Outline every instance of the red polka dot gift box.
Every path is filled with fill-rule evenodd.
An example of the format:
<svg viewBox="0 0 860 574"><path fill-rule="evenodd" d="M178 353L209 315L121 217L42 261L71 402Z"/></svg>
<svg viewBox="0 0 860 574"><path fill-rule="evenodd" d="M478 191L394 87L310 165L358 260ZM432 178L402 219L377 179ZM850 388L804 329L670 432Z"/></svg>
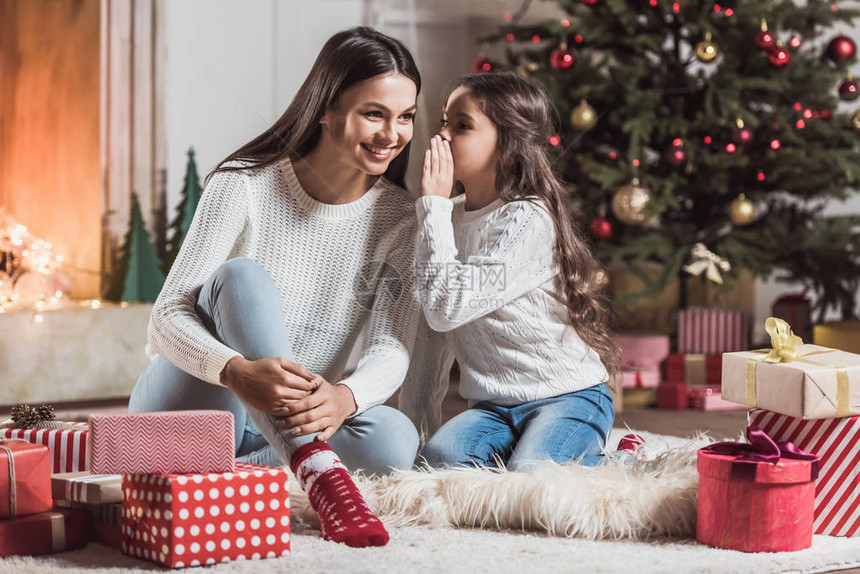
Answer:
<svg viewBox="0 0 860 574"><path fill-rule="evenodd" d="M290 549L290 503L286 470L240 463L236 463L236 471L231 473L178 475L172 474L123 474L122 531L122 551L128 555L176 568L242 560L251 560L289 555Z"/></svg>

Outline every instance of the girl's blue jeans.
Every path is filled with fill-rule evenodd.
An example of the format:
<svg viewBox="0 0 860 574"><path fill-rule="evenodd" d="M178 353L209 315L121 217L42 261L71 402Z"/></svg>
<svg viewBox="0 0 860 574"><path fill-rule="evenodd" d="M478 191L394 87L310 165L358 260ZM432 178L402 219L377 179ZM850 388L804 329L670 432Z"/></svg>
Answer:
<svg viewBox="0 0 860 574"><path fill-rule="evenodd" d="M421 453L426 462L434 467L459 466L495 466L499 460L510 470L526 470L536 462L551 460L561 464L576 460L582 465L594 466L604 461L603 451L614 420L613 401L606 385L601 384L575 392L508 407L482 401L448 421L430 438Z"/></svg>
<svg viewBox="0 0 860 574"><path fill-rule="evenodd" d="M260 265L248 258L235 258L221 265L205 283L198 296L196 311L210 332L221 341L250 360L279 357L295 361L289 335L284 325L281 298L274 281ZM183 371L162 357L158 357L144 371L134 387L129 404L129 412L140 412L209 409L230 411L234 417L237 460L268 466L280 466L288 463L289 457L297 448L313 440L317 433L297 437L275 424L275 417L244 405L237 395L229 389L200 380ZM417 431L411 421L400 411L382 405L373 407L346 421L327 442L349 470L363 469L367 473L385 474L394 469L410 468L414 462L419 442Z"/></svg>

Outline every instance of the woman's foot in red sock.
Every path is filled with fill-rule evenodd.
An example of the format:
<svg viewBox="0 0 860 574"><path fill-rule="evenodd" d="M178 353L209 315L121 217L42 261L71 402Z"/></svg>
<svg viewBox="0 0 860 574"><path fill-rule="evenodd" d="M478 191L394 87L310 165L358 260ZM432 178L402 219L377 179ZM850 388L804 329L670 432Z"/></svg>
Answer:
<svg viewBox="0 0 860 574"><path fill-rule="evenodd" d="M290 468L309 497L312 506L319 515L322 535L324 539L346 544L351 547L383 546L388 542L389 536L381 521L371 512L345 467L336 454L324 441L314 441L299 448L294 452L290 460Z"/></svg>

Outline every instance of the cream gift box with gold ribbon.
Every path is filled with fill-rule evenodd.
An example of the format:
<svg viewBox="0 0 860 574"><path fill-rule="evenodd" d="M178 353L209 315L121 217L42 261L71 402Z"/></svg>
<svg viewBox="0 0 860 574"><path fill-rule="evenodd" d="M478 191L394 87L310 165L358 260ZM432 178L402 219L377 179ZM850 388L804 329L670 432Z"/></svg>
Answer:
<svg viewBox="0 0 860 574"><path fill-rule="evenodd" d="M787 324L783 320L768 318L766 327L772 341L773 349L723 354L722 377L722 397L730 401L802 419L840 418L860 414L860 355L813 345L803 345L799 337L792 334Z"/></svg>

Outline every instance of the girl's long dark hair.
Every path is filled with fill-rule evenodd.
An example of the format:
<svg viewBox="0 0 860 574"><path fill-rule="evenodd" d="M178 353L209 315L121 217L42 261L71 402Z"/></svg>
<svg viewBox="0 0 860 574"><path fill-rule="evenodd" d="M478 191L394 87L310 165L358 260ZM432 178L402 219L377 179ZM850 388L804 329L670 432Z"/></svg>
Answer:
<svg viewBox="0 0 860 574"><path fill-rule="evenodd" d="M543 87L536 82L513 73L502 72L464 75L455 81L454 87L464 86L485 115L493 122L498 132L497 148L500 156L495 185L498 195L505 201L525 200L529 196L536 196L547 208L555 224L556 236L555 256L560 270L557 280L567 308L570 323L584 342L596 351L610 374L619 370L619 352L611 333L612 311L604 289L597 278L602 267L577 232L573 222L574 213L570 193L555 175L547 157L549 139L554 132L554 110Z"/></svg>
<svg viewBox="0 0 860 574"><path fill-rule="evenodd" d="M380 75L401 74L411 79L420 93L421 78L410 51L399 41L369 27L356 27L335 34L324 45L306 79L281 117L266 131L225 158L212 173L265 167L291 155L304 156L318 144L321 133L320 120L326 111L335 105L343 92L353 85ZM389 181L403 187L409 157L410 143L401 152L390 164L384 175ZM242 161L245 166L224 166L230 161Z"/></svg>

